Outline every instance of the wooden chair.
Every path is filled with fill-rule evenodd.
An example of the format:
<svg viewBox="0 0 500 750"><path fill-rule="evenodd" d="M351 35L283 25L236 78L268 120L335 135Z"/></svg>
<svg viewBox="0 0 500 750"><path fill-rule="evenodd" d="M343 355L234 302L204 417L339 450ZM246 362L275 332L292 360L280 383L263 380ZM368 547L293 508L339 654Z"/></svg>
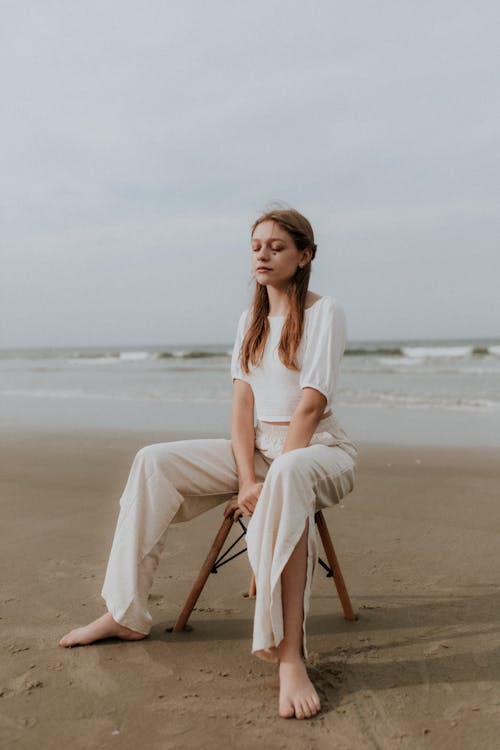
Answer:
<svg viewBox="0 0 500 750"><path fill-rule="evenodd" d="M246 547L228 557L230 553L246 533L246 528L240 516L237 520L242 530L239 536L223 554L219 554L234 524L233 516L235 509L234 507L229 514L225 517L219 529L204 563L185 603L173 627L173 632L178 632L184 629L208 578L211 573L217 573L220 567L246 551ZM327 577L332 577L343 609L345 619L354 622L357 618L353 610L334 548L322 511L315 512L315 521L321 539L328 564L319 558L318 562L327 572ZM252 575L248 596L251 597L255 596L255 579Z"/></svg>

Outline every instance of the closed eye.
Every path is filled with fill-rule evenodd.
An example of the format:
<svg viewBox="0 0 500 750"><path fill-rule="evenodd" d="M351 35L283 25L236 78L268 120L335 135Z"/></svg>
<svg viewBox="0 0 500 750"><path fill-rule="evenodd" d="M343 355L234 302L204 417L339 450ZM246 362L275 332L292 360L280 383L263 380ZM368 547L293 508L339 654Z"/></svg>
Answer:
<svg viewBox="0 0 500 750"><path fill-rule="evenodd" d="M273 251L280 251L285 249L284 246L274 246L270 248ZM252 251L255 252L259 251L261 249L260 245L255 245L252 247Z"/></svg>

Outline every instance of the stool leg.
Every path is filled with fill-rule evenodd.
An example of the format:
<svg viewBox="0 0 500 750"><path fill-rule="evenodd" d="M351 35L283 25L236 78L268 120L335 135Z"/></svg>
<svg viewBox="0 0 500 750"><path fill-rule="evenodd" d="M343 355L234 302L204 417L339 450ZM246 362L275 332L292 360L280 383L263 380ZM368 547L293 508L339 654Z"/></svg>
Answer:
<svg viewBox="0 0 500 750"><path fill-rule="evenodd" d="M352 608L351 602L338 561L325 519L321 510L315 513L315 519L329 565L333 573L333 578L344 613L344 618L353 622L357 619Z"/></svg>
<svg viewBox="0 0 500 750"><path fill-rule="evenodd" d="M232 513L224 519L203 565L179 616L173 628L173 632L178 632L183 630L198 599L210 574L214 564L228 536L233 524L233 515Z"/></svg>
<svg viewBox="0 0 500 750"><path fill-rule="evenodd" d="M256 585L255 576L252 571L252 574L248 593L248 597L253 599L256 595Z"/></svg>

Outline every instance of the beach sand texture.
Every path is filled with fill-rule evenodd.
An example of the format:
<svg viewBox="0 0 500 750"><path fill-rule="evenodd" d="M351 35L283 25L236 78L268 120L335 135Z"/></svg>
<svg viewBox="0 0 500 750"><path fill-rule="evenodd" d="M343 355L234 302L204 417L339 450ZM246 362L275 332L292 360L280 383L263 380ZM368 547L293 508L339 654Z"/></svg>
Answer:
<svg viewBox="0 0 500 750"><path fill-rule="evenodd" d="M282 720L277 715L277 669L250 655L253 601L244 597L250 570L245 554L210 578L191 618L192 631L178 634L168 633L221 521L223 505L187 524L171 527L151 597L154 625L150 638L133 644L110 640L91 646L63 650L56 644L63 633L104 613L100 591L121 495L135 451L148 443L177 439L179 434L118 432L17 432L2 436L1 499L1 606L0 747L5 748L148 748L155 750L191 748L294 748L350 750L416 748L497 750L500 746L500 582L500 450L493 448L448 448L361 444L356 489L342 504L325 513L359 621L344 621L332 581L316 570L308 622L309 670L322 699L322 712L310 721Z"/></svg>

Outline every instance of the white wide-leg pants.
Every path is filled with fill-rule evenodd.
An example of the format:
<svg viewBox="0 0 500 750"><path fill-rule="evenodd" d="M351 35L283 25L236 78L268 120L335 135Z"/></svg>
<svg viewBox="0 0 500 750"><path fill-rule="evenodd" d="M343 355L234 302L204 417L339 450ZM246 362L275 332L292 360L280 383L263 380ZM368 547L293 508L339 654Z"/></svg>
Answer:
<svg viewBox="0 0 500 750"><path fill-rule="evenodd" d="M306 625L312 580L318 555L314 515L317 510L334 505L354 488L357 449L333 416L321 420L308 446L281 454L288 425L273 425L257 422L255 433L255 477L263 485L255 510L248 523L246 539L249 560L256 579L256 595L252 652L261 658L273 661L277 659L276 649L283 637L283 620L280 576L309 519L306 586L304 594L303 649L307 658ZM169 524L186 521L228 500L238 492L238 476L231 440L223 438L204 438L153 444L140 449L135 456L126 485L120 500L120 510L101 594L113 619L125 626L145 634L149 633L152 619L148 609L148 597L163 548Z"/></svg>

